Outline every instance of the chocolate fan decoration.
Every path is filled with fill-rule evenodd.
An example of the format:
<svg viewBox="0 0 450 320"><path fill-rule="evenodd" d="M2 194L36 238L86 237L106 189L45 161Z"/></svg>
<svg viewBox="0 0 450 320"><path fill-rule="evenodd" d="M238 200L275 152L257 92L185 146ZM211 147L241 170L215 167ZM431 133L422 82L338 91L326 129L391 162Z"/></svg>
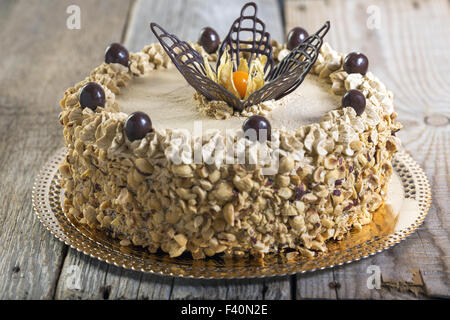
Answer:
<svg viewBox="0 0 450 320"><path fill-rule="evenodd" d="M186 42L179 39L174 35L167 32L155 22L150 25L152 31L176 67L191 86L210 100L223 100L235 110L242 111L247 107L269 100L282 98L293 91L301 84L315 62L323 42L323 38L330 28L329 21L318 31L304 40L299 46L290 52L277 66L273 68L272 48L270 44L270 34L265 31L265 24L256 17L257 5L252 2L246 4L241 11L241 15L233 24L226 38L219 49L219 57L216 68L217 71L220 64L220 58L227 49L232 58L234 70L239 66L241 53L246 56L249 65L260 55L265 55L267 59L264 68L266 85L252 93L246 100L241 100L229 91L208 77L202 56ZM250 7L254 7L253 15L245 15L246 10ZM242 40L241 37L250 33L253 35L250 40ZM251 27L243 26L247 22L251 21Z"/></svg>
<svg viewBox="0 0 450 320"><path fill-rule="evenodd" d="M241 104L240 100L230 92L206 76L206 73L204 63L202 56L187 43L187 42L179 40L175 35L167 33L164 29L155 23L151 23L151 29L177 68L191 86L210 100L221 100L241 111L244 109L238 109Z"/></svg>
<svg viewBox="0 0 450 320"><path fill-rule="evenodd" d="M329 30L330 26L330 22L328 20L316 33L308 37L297 47L290 52L272 71L266 78L265 80L271 82L278 79L282 76L285 75L291 71L296 74L300 73L300 75L294 83L292 87L288 88L284 93L275 99L279 99L294 91L303 81L316 61L321 47L323 43L323 38Z"/></svg>
<svg viewBox="0 0 450 320"><path fill-rule="evenodd" d="M234 70L236 70L240 62L240 52L248 56L248 65L249 69L253 59L260 55L265 55L267 59L264 69L265 73L269 68L269 73L273 67L272 47L270 43L270 34L265 31L265 25L257 16L257 5L251 1L243 7L239 18L235 20L228 34L222 43L219 50L218 62L216 69L217 71L220 64L220 60L226 49L235 63ZM254 11L253 15L245 15L245 13L249 7L253 7ZM246 22L250 23L252 27L245 27ZM249 33L251 33L252 39L248 40ZM247 36L246 41L242 38Z"/></svg>

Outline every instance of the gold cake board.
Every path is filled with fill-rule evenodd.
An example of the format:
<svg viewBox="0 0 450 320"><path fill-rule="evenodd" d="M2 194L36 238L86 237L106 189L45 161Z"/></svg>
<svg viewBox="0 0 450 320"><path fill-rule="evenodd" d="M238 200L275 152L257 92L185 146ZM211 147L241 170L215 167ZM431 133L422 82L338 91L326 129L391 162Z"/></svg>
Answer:
<svg viewBox="0 0 450 320"><path fill-rule="evenodd" d="M92 257L120 267L139 271L171 276L207 279L246 278L256 278L286 275L324 269L360 260L389 248L405 239L423 223L431 204L431 191L429 182L423 170L405 151L398 152L392 162L395 174L389 187L388 203L374 213L373 221L358 231L352 231L341 241L328 242L329 251L312 258L298 256L288 260L284 254L268 254L263 259L249 258L227 258L215 257L204 260L194 260L183 255L177 258L171 258L165 254L152 254L141 248L120 246L119 241L111 238L104 232L94 231L72 219L68 218L62 210L61 202L63 194L58 168L67 153L64 147L49 159L36 178L32 194L33 209L40 220L48 230L60 240L71 247Z"/></svg>

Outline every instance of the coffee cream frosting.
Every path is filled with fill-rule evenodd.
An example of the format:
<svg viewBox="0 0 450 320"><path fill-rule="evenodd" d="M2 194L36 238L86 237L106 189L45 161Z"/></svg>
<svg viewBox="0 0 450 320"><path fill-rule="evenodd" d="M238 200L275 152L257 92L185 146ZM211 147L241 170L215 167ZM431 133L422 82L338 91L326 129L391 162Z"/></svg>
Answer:
<svg viewBox="0 0 450 320"><path fill-rule="evenodd" d="M193 130L194 121L201 121L204 130L215 129L225 130L230 129L240 129L246 117L238 115L232 116L232 109L224 102L218 101L208 101L199 95L195 95L195 91L184 79L175 67L167 70L156 70L142 77L136 78L116 98L122 112L129 114L136 111L143 111L150 115L154 126L157 130L172 129L184 129ZM317 76L312 75L307 77L301 86L293 93L277 101L268 101L264 103L262 109L267 111L266 116L274 128L293 130L305 125L317 122L329 111L339 106L340 102L339 97L331 93L329 86L324 80L320 80ZM222 110L231 109L230 115L225 120L203 113L202 110L207 109L211 104Z"/></svg>
<svg viewBox="0 0 450 320"><path fill-rule="evenodd" d="M325 42L311 73L294 93L278 101L269 101L236 114L219 102L209 101L191 89L178 73L159 44L149 45L140 52L130 54L130 68L102 63L88 78L67 90L61 104L63 109L60 120L64 127L64 141L69 153L60 168L65 195L64 211L90 227L109 230L122 244L143 246L154 252L160 249L175 258L187 250L196 260L219 253L236 256L249 254L256 255L290 249L307 256L326 251L326 240L341 239L352 228L359 228L370 221L372 213L384 202L388 182L392 174L391 159L400 142L392 133L400 129L393 106L393 95L370 71L364 76L345 73L342 67L343 57ZM272 141L251 142L243 137L241 127L244 120L251 114L264 114L271 122L273 134ZM124 124L128 114L135 111L144 111L150 115L155 130L142 139L130 143L124 132ZM81 109L78 99L79 89L89 81L96 81L104 87L107 101L104 108ZM359 117L352 108L340 108L341 95L348 89L359 89L366 97L367 103L364 113ZM269 174L263 172L268 159L250 151L255 146L278 159L276 171ZM274 43L275 57L279 59L287 53L285 47ZM254 161L249 164L235 163L240 151ZM193 122L201 119L203 132L193 137ZM229 154L226 148L227 142L235 143L238 152ZM195 162L195 150L200 149L203 158ZM217 57L211 54L208 59L213 62Z"/></svg>

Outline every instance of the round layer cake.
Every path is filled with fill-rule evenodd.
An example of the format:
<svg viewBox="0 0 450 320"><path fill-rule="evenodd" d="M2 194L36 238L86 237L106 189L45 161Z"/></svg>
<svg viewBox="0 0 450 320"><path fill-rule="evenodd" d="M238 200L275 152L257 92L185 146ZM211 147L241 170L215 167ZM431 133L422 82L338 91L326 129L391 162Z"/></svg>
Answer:
<svg viewBox="0 0 450 320"><path fill-rule="evenodd" d="M384 203L388 183L392 173L391 159L400 144L394 133L400 129L393 106L393 94L371 73L349 73L344 70L344 55L335 51L325 42L321 48L319 56L310 73L295 91L281 99L266 101L238 112L222 101L210 101L191 87L174 66L161 45L157 43L147 46L139 53L130 53L128 66L118 63L104 63L91 72L88 78L65 91L60 119L64 127L64 140L68 154L60 169L65 194L64 211L81 223L107 232L124 246L132 245L144 247L153 253L162 250L173 258L189 252L195 260L219 254L234 256L252 255L256 256L288 250L291 256L299 254L311 257L327 250L327 240L340 240L353 228L358 229L371 221L373 212ZM264 141L254 141L245 136L242 127L247 118L260 114L271 123L271 138ZM151 129L141 137L130 139L125 128L128 116L137 111L145 112L151 118ZM105 104L91 109L80 104L83 88L92 81L100 85L105 95ZM366 98L366 106L362 113L351 107L342 107L342 96L350 90L358 90ZM274 59L276 64L289 53L288 46L272 42ZM213 63L217 60L217 53L207 54L201 45L194 43L193 47Z"/></svg>

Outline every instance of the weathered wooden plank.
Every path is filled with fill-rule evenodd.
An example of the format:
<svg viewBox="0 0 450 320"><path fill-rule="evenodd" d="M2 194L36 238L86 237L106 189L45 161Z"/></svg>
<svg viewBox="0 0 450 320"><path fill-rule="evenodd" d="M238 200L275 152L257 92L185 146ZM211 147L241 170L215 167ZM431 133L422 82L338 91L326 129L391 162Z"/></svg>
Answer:
<svg viewBox="0 0 450 320"><path fill-rule="evenodd" d="M113 300L120 299L169 299L173 280L167 277L162 277L124 269L111 265L89 257L72 249L70 249L66 259L65 259L55 296L56 299L92 299L105 300L109 299Z"/></svg>
<svg viewBox="0 0 450 320"><path fill-rule="evenodd" d="M287 299L291 297L290 277L264 280L253 280L201 281L186 279L177 279L148 275L137 272L123 270L97 261L81 254L73 250L69 250L62 269L62 275L56 291L56 298L61 299L188 299ZM139 50L147 44L156 41L151 35L149 21L157 21L182 38L195 40L201 27L211 24L222 35L226 34L233 20L238 16L244 1L229 1L226 6L219 2L191 0L189 1L171 1L169 7L167 2L159 1L137 1L133 7L130 17L130 21L126 34L125 44L132 50ZM261 16L265 17L272 34L281 36L283 30L280 17L280 12L276 2L264 0L259 2L259 12ZM75 288L70 280L73 279L74 265L80 270L80 289Z"/></svg>
<svg viewBox="0 0 450 320"><path fill-rule="evenodd" d="M334 276L332 270L323 270L315 272L297 275L295 276L296 286L295 298L298 300L305 299L312 299L316 298L325 299L337 299L337 288L335 288L335 281Z"/></svg>
<svg viewBox="0 0 450 320"><path fill-rule="evenodd" d="M448 208L449 204L449 160L448 155L450 135L449 89L450 85L448 55L450 44L448 40L450 10L448 1L425 1L403 0L399 1L373 0L330 1L287 1L285 5L286 31L299 24L313 31L326 20L330 20L332 27L326 39L333 47L342 52L361 51L368 55L371 69L395 94L396 107L404 129L398 134L404 146L426 171L432 185L434 202L428 217L422 228L405 242L386 252L365 260L311 277L309 298L323 298L323 283L334 277L342 286L336 290L338 298L416 298L415 294L407 291L412 288L421 297L450 296L449 274L450 252ZM380 266L384 283L381 290L368 290L367 285L367 268L370 264ZM411 281L414 270L420 270L424 284L419 290ZM301 288L300 277L296 287Z"/></svg>
<svg viewBox="0 0 450 320"><path fill-rule="evenodd" d="M338 298L367 299L414 299L418 298L423 299L428 297L425 285L422 283L417 283L413 281L413 275L417 269L426 270L422 262L427 258L426 252L422 251L418 234L415 234L406 241L399 244L393 248L367 259L345 266L334 269L335 278L341 285L337 292ZM376 285L370 277L375 273L370 269L378 266L381 273L380 287L376 289Z"/></svg>
<svg viewBox="0 0 450 320"><path fill-rule="evenodd" d="M291 285L289 277L281 277L270 279L249 279L243 280L239 279L227 280L207 280L175 279L172 290L171 299L216 299L233 300L237 299L250 300L259 300L263 299L270 300L280 300L291 299Z"/></svg>
<svg viewBox="0 0 450 320"><path fill-rule="evenodd" d="M91 6L89 1L76 1L81 9L81 30L69 30L66 26L66 8L74 2L70 1L1 1L0 6L0 37L2 45L2 57L0 61L0 151L0 299L48 299L53 297L56 284L65 252L65 246L51 235L41 224L32 212L31 203L31 192L34 179L43 164L53 152L62 146L61 127L56 119L60 109L58 103L65 89L86 76L86 70L90 70L102 60L103 49L97 51L92 48L104 48L106 44L119 39L123 28L128 7L128 3L124 1L98 1L95 6Z"/></svg>
<svg viewBox="0 0 450 320"><path fill-rule="evenodd" d="M132 17L126 35L126 39L125 43L130 50L139 51L146 45L157 41L149 27L150 22L155 22L161 25L169 32L174 33L181 39L189 41L196 41L199 35L199 31L206 26L214 28L222 39L226 36L234 20L239 16L242 6L249 1L245 0L230 0L225 3L212 0L191 0L187 1L177 0L168 1L148 0L141 0L136 2L132 12ZM258 16L265 22L267 30L270 32L272 38L282 40L284 32L281 17L281 12L276 0L260 0L256 1L258 7Z"/></svg>

